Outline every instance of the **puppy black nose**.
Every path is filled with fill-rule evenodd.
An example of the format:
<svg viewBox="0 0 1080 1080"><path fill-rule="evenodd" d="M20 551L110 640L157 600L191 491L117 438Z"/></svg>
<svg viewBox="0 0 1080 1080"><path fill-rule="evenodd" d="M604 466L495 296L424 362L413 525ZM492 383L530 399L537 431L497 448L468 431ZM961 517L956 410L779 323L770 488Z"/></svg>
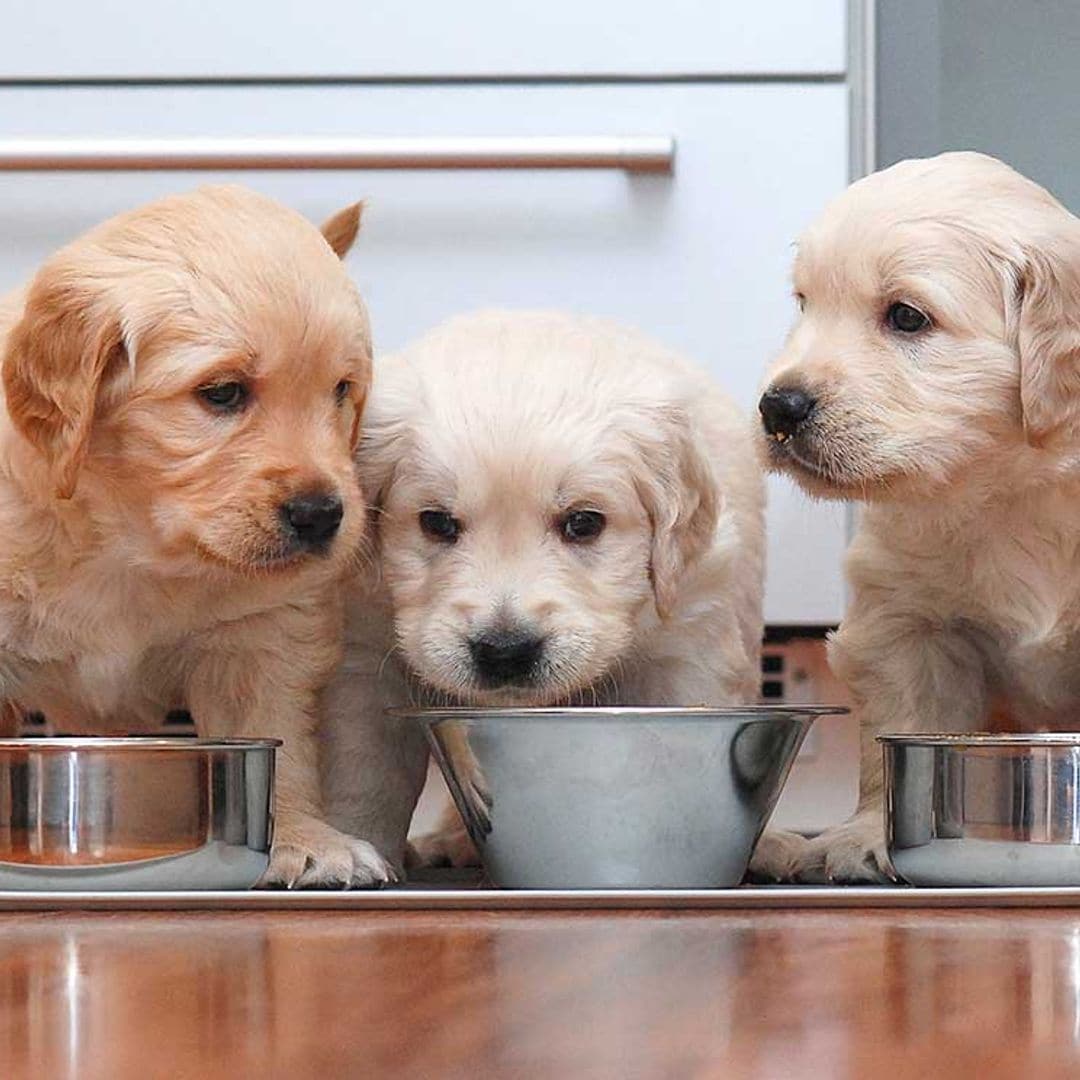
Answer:
<svg viewBox="0 0 1080 1080"><path fill-rule="evenodd" d="M468 643L474 666L479 677L486 685L495 686L524 681L531 675L541 655L544 643L543 638L519 631L489 632L470 639Z"/></svg>
<svg viewBox="0 0 1080 1080"><path fill-rule="evenodd" d="M292 498L281 506L281 515L286 525L301 546L315 550L325 549L338 531L344 512L343 503L337 494L309 493Z"/></svg>
<svg viewBox="0 0 1080 1080"><path fill-rule="evenodd" d="M808 418L815 408L816 400L799 388L772 387L764 393L759 402L759 410L765 430L769 435L789 436L794 434L803 422Z"/></svg>

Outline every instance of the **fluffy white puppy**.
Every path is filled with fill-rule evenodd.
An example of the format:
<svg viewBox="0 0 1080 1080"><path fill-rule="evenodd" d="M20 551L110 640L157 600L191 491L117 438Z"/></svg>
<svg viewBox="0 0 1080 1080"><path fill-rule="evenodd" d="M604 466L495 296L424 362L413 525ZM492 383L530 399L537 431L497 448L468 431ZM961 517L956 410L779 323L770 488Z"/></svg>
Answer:
<svg viewBox="0 0 1080 1080"><path fill-rule="evenodd" d="M790 472L812 495L866 502L847 565L853 600L830 649L830 660L855 697L863 731L861 799L856 818L809 843L799 856L798 875L807 879L878 880L890 874L884 847L880 751L873 738L884 731L970 731L1007 724L1025 731L1071 723L1080 702L1080 315L1080 223L1044 190L993 158L954 152L930 160L908 161L857 182L830 206L799 242L793 281L801 313L759 404L772 465Z"/></svg>
<svg viewBox="0 0 1080 1080"><path fill-rule="evenodd" d="M400 865L410 816L424 778L427 754L416 733L382 715L387 706L419 702L540 705L553 703L730 704L757 699L762 625L763 489L754 428L703 373L643 335L597 320L545 313L491 312L453 319L400 354L379 360L359 457L364 490L374 508L375 572L363 572L354 583L345 663L323 699L324 788L331 819Z"/></svg>

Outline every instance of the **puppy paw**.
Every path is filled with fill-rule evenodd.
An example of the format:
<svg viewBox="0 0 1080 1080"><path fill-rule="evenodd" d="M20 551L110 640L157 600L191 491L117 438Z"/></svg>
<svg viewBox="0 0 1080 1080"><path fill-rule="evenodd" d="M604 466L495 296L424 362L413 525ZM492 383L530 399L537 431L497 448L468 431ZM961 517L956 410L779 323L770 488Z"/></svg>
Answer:
<svg viewBox="0 0 1080 1080"><path fill-rule="evenodd" d="M857 816L844 824L830 829L809 841L797 861L793 877L800 882L819 884L894 884L899 881L887 856L883 825L878 812Z"/></svg>
<svg viewBox="0 0 1080 1080"><path fill-rule="evenodd" d="M377 887L400 880L397 871L370 843L343 833L311 817L296 817L278 824L270 864L259 883L259 887L295 889L312 888L363 888Z"/></svg>
<svg viewBox="0 0 1080 1080"><path fill-rule="evenodd" d="M480 865L480 860L477 850L462 823L421 835L410 841L407 850L408 866L419 868L430 867L475 867Z"/></svg>
<svg viewBox="0 0 1080 1080"><path fill-rule="evenodd" d="M769 830L762 835L753 853L747 874L747 880L753 883L768 884L793 881L800 861L806 851L809 841L799 834L783 830Z"/></svg>

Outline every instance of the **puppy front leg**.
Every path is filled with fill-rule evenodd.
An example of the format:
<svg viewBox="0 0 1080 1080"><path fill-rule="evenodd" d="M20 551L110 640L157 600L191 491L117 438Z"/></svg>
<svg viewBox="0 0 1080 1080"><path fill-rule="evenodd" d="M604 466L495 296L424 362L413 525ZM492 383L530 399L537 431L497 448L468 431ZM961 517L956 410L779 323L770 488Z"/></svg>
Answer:
<svg viewBox="0 0 1080 1080"><path fill-rule="evenodd" d="M987 706L987 687L982 658L974 642L958 630L944 629L910 616L896 616L879 607L872 611L852 611L830 644L830 664L854 696L860 728L860 795L855 816L811 840L795 862L794 877L807 882L881 883L896 880L887 856L884 825L882 755L875 736L885 733L974 730L980 725Z"/></svg>
<svg viewBox="0 0 1080 1080"><path fill-rule="evenodd" d="M323 796L329 822L345 832L368 840L399 869L403 868L408 827L425 779L428 759L427 744L418 725L385 715L387 707L409 705L410 697L402 667L392 659L394 641L390 612L375 596L362 594L351 598L344 659L320 697L319 746Z"/></svg>
<svg viewBox="0 0 1080 1080"><path fill-rule="evenodd" d="M340 652L340 617L329 599L322 605L284 607L242 620L201 640L187 685L187 702L201 735L279 738L284 742L278 752L275 806L275 832L271 862L261 884L290 887L373 885L395 879L394 870L369 843L341 833L326 822L320 797L315 729L317 692L331 674Z"/></svg>

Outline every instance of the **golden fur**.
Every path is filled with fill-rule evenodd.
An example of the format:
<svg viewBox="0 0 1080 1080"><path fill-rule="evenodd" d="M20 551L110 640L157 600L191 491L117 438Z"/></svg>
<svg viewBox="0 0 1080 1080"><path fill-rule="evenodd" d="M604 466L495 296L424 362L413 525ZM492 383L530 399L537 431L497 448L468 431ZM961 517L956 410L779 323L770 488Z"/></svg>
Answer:
<svg viewBox="0 0 1080 1080"><path fill-rule="evenodd" d="M996 160L969 152L899 164L852 185L802 237L794 267L794 286L804 309L769 377L771 387L801 387L818 401L813 413L792 439L767 441L772 464L793 474L811 494L867 502L846 564L853 597L829 656L857 702L864 737L860 805L855 819L806 845L796 858L795 875L809 880L880 880L891 873L884 852L880 751L873 738L883 731L969 731L1007 722L1024 731L1068 723L1080 701L1080 544L1080 223L1044 190ZM904 335L888 325L885 312L896 302L910 303L931 318L928 329Z"/></svg>
<svg viewBox="0 0 1080 1080"><path fill-rule="evenodd" d="M486 704L614 703L653 705L729 704L755 700L759 689L763 552L762 477L751 426L707 375L641 334L598 320L554 313L488 312L452 319L397 355L379 359L359 460L364 487L375 507L376 572L358 574L349 602L346 658L324 701L325 783L332 822L371 841L389 858L400 860L408 821L423 777L426 752L414 733L382 718L383 707L415 700ZM480 680L467 642L492 627L524 627L544 641L542 658L530 682L491 687ZM575 507L600 511L607 518L603 532L587 544L566 543L559 524ZM450 511L463 525L459 543L443 544L421 531L419 513L436 507Z"/></svg>
<svg viewBox="0 0 1080 1080"><path fill-rule="evenodd" d="M370 339L365 310L340 262L359 223L359 207L348 208L327 222L327 240L299 215L242 187L215 187L167 199L112 219L49 258L28 286L0 305L0 344L5 406L0 417L0 691L9 702L44 712L62 730L92 733L151 729L169 708L190 708L201 734L280 736L277 838L268 881L291 884L368 880L388 872L371 850L322 823L311 734L314 695L339 658L340 616L333 587L359 542L365 517L351 457L370 376ZM339 533L324 555L299 550L282 532L282 503L310 491L338 493L345 509ZM247 406L228 414L211 406L199 391L233 381L248 388Z"/></svg>

